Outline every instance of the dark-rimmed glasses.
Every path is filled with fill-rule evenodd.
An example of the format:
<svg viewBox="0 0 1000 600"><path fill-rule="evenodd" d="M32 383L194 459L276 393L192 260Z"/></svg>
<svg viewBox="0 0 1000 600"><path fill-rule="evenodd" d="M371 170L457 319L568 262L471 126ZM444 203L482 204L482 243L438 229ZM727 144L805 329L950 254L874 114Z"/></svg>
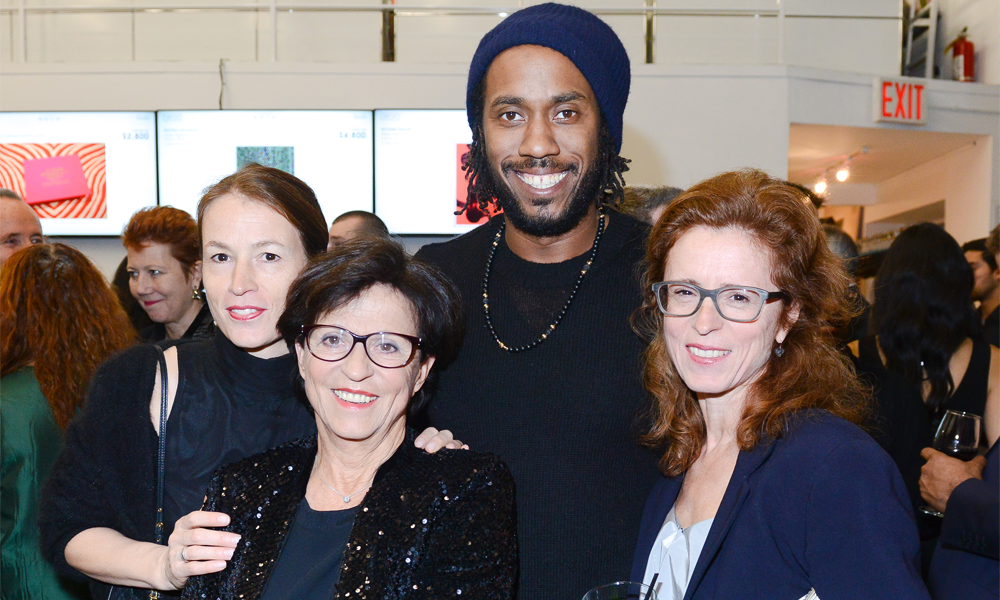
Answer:
<svg viewBox="0 0 1000 600"><path fill-rule="evenodd" d="M751 322L757 319L766 302L778 299L788 299L788 294L783 291L768 291L760 288L745 286L731 286L710 290L689 283L676 281L666 281L653 284L652 290L660 310L665 316L684 317L693 315L700 309L705 298L711 298L719 314L726 320L743 323Z"/></svg>
<svg viewBox="0 0 1000 600"><path fill-rule="evenodd" d="M362 336L337 326L315 324L301 327L306 347L311 354L318 359L327 362L337 362L347 357L353 350L356 343L362 343L367 356L375 365L385 368L400 368L410 364L421 344L421 339L417 337L393 332L376 332Z"/></svg>

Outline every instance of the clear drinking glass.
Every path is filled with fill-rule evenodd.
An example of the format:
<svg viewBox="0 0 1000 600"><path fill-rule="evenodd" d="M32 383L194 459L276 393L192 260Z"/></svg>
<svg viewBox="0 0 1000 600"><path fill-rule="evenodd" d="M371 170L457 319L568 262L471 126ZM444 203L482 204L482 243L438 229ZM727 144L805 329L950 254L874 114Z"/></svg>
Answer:
<svg viewBox="0 0 1000 600"><path fill-rule="evenodd" d="M657 600L656 593L646 585L641 583L628 581L620 581L599 586L592 589L583 597L583 600Z"/></svg>
<svg viewBox="0 0 1000 600"><path fill-rule="evenodd" d="M934 449L947 455L965 461L971 460L977 456L978 450L981 425L981 417L970 413L947 410L937 430L932 446ZM920 510L926 514L934 516L943 517L942 513L928 506L923 506Z"/></svg>

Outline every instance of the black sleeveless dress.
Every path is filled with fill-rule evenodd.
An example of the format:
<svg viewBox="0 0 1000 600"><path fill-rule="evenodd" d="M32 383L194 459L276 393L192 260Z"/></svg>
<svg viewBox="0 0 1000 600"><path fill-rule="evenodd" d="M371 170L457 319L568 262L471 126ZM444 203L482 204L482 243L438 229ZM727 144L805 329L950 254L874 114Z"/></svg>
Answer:
<svg viewBox="0 0 1000 600"><path fill-rule="evenodd" d="M926 419L910 418L905 422L889 416L903 414L907 411L889 411L880 426L898 436L902 433L914 434L925 441L912 447L911 451L899 456L893 455L914 502L915 514L922 543L922 570L926 574L941 528L941 518L923 515L918 508L926 504L919 496L918 482L921 468L925 462L918 452L923 448L931 446L938 426L946 410L954 410L983 416L987 399L991 346L979 340L973 340L973 349L968 367L960 383L949 398L935 411L926 410ZM868 336L859 342L859 360L862 366L859 371L867 371L877 375L883 373L895 377L911 387L919 399L921 390L897 375L888 371L882 363L875 336ZM981 446L986 443L985 431L980 431ZM905 431L916 427L923 428L922 432ZM895 401L903 398L901 393L898 398L888 400Z"/></svg>
<svg viewBox="0 0 1000 600"><path fill-rule="evenodd" d="M973 348L968 367L960 383L949 398L934 412L930 414L930 428L929 435L931 440L946 410L960 411L982 416L984 415L988 390L988 382L991 354L991 345L978 340L973 340ZM859 343L859 360L867 369L876 370L880 368L884 370L874 336L868 336Z"/></svg>
<svg viewBox="0 0 1000 600"><path fill-rule="evenodd" d="M991 345L974 339L973 349L968 368L959 385L945 403L940 411L941 415L934 420L935 429L945 410L951 410L971 413L982 417L984 413L988 391L988 382L991 354Z"/></svg>
<svg viewBox="0 0 1000 600"><path fill-rule="evenodd" d="M167 423L164 487L164 514L165 538L170 534L177 519L201 507L209 481L217 468L290 441L316 434L315 419L305 402L296 397L293 378L297 375L295 353L271 359L257 358L238 348L225 335L217 334L210 340L177 344L179 374L178 389Z"/></svg>

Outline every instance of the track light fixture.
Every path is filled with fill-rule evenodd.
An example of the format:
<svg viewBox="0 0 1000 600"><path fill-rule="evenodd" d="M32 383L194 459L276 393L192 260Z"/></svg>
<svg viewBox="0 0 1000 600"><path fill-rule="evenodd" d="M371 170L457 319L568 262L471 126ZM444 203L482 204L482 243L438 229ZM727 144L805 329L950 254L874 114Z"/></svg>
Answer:
<svg viewBox="0 0 1000 600"><path fill-rule="evenodd" d="M822 194L826 192L828 188L827 182L830 178L831 171L838 182L844 182L848 180L851 174L851 162L857 156L868 153L870 149L867 145L860 150L855 152L846 157L838 166L829 168L824 170L818 181L814 185L814 191L818 194Z"/></svg>

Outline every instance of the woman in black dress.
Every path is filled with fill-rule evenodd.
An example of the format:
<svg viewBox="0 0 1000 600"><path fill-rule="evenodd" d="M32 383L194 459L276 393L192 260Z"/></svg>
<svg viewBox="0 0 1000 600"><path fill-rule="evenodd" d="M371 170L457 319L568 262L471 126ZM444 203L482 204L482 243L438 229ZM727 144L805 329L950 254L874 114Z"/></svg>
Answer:
<svg viewBox="0 0 1000 600"><path fill-rule="evenodd" d="M926 460L940 453L930 448L936 429L947 409L983 416L982 447L990 447L1000 434L996 415L987 414L987 399L995 407L1000 400L1000 350L979 340L980 322L972 303L973 273L957 241L937 224L925 223L908 227L892 242L876 277L869 336L859 343L859 358L865 371L878 377L886 371L905 380L922 398L927 411L916 420L879 423L883 430L914 430L924 440L922 453L900 458L900 467L909 489L917 489L919 473ZM923 568L928 569L941 525L941 518L924 515L918 508L917 520L921 535Z"/></svg>

